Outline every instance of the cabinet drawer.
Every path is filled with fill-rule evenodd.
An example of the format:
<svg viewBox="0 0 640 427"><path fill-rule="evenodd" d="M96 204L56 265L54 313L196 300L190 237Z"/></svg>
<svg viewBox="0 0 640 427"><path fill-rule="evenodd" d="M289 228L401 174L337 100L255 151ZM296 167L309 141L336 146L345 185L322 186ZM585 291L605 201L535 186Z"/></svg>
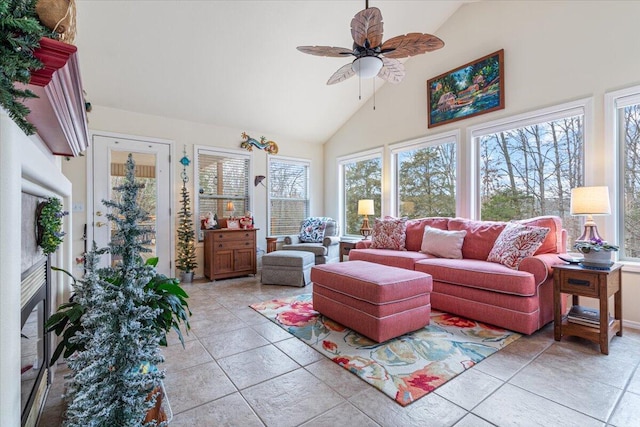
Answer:
<svg viewBox="0 0 640 427"><path fill-rule="evenodd" d="M254 240L255 232L214 232L213 237L213 241L216 242L234 241L243 240L241 241L247 240L252 242Z"/></svg>
<svg viewBox="0 0 640 427"><path fill-rule="evenodd" d="M560 292L573 293L577 295L599 297L599 275L590 273L584 273L576 271L567 272L563 271L561 277L560 288Z"/></svg>
<svg viewBox="0 0 640 427"><path fill-rule="evenodd" d="M223 250L243 249L246 248L253 248L254 244L253 240L237 240L235 241L220 241L214 242L213 247L214 251Z"/></svg>

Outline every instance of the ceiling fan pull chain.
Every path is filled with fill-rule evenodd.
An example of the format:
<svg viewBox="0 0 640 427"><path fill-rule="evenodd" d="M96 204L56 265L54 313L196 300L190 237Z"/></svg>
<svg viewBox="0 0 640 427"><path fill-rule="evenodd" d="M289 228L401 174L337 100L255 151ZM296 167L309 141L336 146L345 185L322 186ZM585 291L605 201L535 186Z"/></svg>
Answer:
<svg viewBox="0 0 640 427"><path fill-rule="evenodd" d="M376 92L375 87L375 77L371 80L373 80L373 110L375 111Z"/></svg>
<svg viewBox="0 0 640 427"><path fill-rule="evenodd" d="M358 75L359 85L359 102L361 99L361 83L362 79L360 75Z"/></svg>

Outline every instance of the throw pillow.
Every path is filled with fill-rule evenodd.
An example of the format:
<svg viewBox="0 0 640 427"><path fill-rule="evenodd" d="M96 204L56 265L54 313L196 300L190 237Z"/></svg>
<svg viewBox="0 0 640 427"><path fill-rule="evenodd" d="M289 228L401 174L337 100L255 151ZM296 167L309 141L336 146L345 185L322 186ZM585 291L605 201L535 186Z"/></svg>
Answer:
<svg viewBox="0 0 640 427"><path fill-rule="evenodd" d="M462 259L462 248L465 237L467 233L465 230L457 231L447 231L427 226L424 230L421 248L421 252L427 253L441 258L458 259Z"/></svg>
<svg viewBox="0 0 640 427"><path fill-rule="evenodd" d="M299 235L299 241L306 243L321 243L323 240L325 232L326 224L328 221L332 221L332 218L326 217L309 217L303 221Z"/></svg>
<svg viewBox="0 0 640 427"><path fill-rule="evenodd" d="M545 227L527 226L514 223L508 223L498 237L486 261L488 261L502 264L513 269L517 269L521 261L525 258L533 255L542 244L550 229Z"/></svg>
<svg viewBox="0 0 640 427"><path fill-rule="evenodd" d="M375 221L372 233L372 240L370 248L375 249L389 249L405 251L406 229L406 224L407 218L401 218L385 217L385 219L376 218Z"/></svg>

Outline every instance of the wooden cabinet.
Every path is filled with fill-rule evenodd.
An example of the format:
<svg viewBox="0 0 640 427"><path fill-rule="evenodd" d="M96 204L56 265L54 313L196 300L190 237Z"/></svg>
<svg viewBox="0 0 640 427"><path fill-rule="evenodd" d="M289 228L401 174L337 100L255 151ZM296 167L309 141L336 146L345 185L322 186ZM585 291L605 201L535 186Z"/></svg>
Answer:
<svg viewBox="0 0 640 427"><path fill-rule="evenodd" d="M204 274L210 280L214 280L224 278L237 277L257 273L256 258L256 233L257 229L219 229L205 231L204 250Z"/></svg>

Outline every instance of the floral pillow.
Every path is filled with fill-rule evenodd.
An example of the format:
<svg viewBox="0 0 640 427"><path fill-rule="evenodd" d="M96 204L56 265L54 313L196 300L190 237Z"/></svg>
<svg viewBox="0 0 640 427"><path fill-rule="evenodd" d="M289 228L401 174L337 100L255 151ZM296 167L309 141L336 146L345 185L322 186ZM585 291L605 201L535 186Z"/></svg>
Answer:
<svg viewBox="0 0 640 427"><path fill-rule="evenodd" d="M327 221L333 221L333 219L328 217L309 217L303 221L299 235L299 241L306 243L321 243L323 240L325 232Z"/></svg>
<svg viewBox="0 0 640 427"><path fill-rule="evenodd" d="M550 229L546 227L528 226L515 223L508 223L498 237L486 261L499 263L513 269L517 269L521 261L525 258L533 255L542 244Z"/></svg>
<svg viewBox="0 0 640 427"><path fill-rule="evenodd" d="M389 249L405 251L406 231L406 224L407 218L401 218L385 217L384 219L376 218L375 221L372 233L372 240L370 248L375 249Z"/></svg>

